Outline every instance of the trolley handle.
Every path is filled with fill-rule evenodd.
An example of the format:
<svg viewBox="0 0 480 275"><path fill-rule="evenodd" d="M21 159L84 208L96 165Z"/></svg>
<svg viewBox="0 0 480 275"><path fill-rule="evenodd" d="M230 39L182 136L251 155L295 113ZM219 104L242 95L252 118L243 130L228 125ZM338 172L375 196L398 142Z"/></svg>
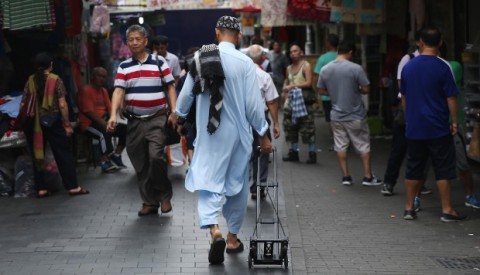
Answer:
<svg viewBox="0 0 480 275"><path fill-rule="evenodd" d="M258 153L263 153L261 150L261 146L257 146L256 150L257 150ZM276 147L274 146L272 146L272 153L271 151L272 155L275 151L276 153Z"/></svg>

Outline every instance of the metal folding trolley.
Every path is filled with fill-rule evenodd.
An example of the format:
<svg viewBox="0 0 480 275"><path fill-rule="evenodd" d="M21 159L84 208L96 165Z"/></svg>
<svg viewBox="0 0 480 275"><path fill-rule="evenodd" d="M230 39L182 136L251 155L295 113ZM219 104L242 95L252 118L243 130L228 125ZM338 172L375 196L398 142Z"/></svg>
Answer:
<svg viewBox="0 0 480 275"><path fill-rule="evenodd" d="M250 248L248 258L248 267L252 268L257 265L276 265L283 266L286 270L289 264L288 257L288 245L289 241L281 222L278 211L278 199L277 160L277 151L274 146L272 153L272 164L273 168L272 175L266 182L260 184L260 160L261 154L259 154L257 166L257 188L256 211L256 223L253 234L250 239ZM262 187L265 191L266 198L263 202L260 194ZM270 229L269 234L264 233L265 229Z"/></svg>

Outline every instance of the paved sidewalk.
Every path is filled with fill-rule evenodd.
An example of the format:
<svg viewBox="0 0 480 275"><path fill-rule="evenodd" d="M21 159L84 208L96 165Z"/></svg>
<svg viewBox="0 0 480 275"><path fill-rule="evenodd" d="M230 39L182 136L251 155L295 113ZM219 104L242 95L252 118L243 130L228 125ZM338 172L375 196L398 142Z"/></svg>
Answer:
<svg viewBox="0 0 480 275"><path fill-rule="evenodd" d="M440 202L436 188L433 182L433 175L429 175L428 185L433 188L434 194L422 196L422 210L415 221L407 221L403 220L404 198L403 170L395 190L395 196L385 197L380 194L380 187L365 187L360 184L363 177L360 159L353 153L349 154L349 165L355 185L348 187L341 184L341 175L335 152L327 151L330 144L326 123L320 117L317 121L318 144L321 151L318 155L318 164L313 167L303 163L283 164L281 177L285 187L285 197L292 252L292 268L295 274L480 274L480 212L464 206L463 186L457 181L452 182L452 201L457 210L468 215L469 219L462 222L446 224L440 221ZM388 157L390 140L383 138L372 138L372 168L378 177L382 179ZM475 174L476 193L480 195L479 176ZM305 146L300 159L306 161L307 155Z"/></svg>
<svg viewBox="0 0 480 275"><path fill-rule="evenodd" d="M131 167L113 174L102 174L99 169L86 171L84 165L78 168L80 182L92 192L89 196L69 197L63 190L46 199L26 199L0 198L0 274L232 274L480 274L480 211L463 207L462 187L455 181L452 186L454 204L458 210L469 215L469 220L459 223L445 224L439 221L440 208L437 193L422 197L422 210L417 221L403 221L404 192L403 179L399 181L393 197L380 196L380 187L363 187L359 182L362 176L359 158L352 154L349 160L355 184L349 188L340 184L340 174L335 153L328 151L329 142L326 125L321 118L317 118L319 140L318 165L308 165L304 163L307 157L306 147L301 144L300 163L281 162L281 154L286 152L283 136L275 144L279 151L280 215L290 240L290 265L288 270L272 267L249 270L247 263L248 250L236 256L226 255L225 265L211 267L208 262L209 236L207 230L198 229L196 213L196 196L183 189L184 169L175 168L170 170L174 186L173 213L139 218L137 212L141 206L134 173ZM378 177L383 177L390 139L372 139L373 167ZM255 222L255 202L249 199L247 218L240 236L247 249ZM226 235L226 227L221 218L221 228Z"/></svg>

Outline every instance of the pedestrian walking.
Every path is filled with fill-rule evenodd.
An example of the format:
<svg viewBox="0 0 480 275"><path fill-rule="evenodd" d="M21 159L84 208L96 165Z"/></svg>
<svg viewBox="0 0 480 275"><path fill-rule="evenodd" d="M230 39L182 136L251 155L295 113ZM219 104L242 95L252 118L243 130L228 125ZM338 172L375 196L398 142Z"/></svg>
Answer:
<svg viewBox="0 0 480 275"><path fill-rule="evenodd" d="M263 59L263 48L258 45L251 45L248 50L247 54L253 61L256 65L256 69L257 79L264 104L265 104L265 116L269 125L272 124L268 116L270 113L273 123L273 135L276 140L280 135L280 128L278 120L278 99L279 95L276 89L272 78L261 66ZM250 187L251 199L257 199L257 184L266 183L268 175L269 155L258 152L257 148L259 145L259 137L256 131L253 131L254 137L253 143L252 166L252 184ZM265 199L266 195L263 186L260 190L260 197ZM270 129L267 130L267 135L270 141L272 140ZM257 174L260 173L260 183L257 182ZM260 161L260 171L258 171L258 161Z"/></svg>
<svg viewBox="0 0 480 275"><path fill-rule="evenodd" d="M107 125L107 131L114 132L117 126L117 114L122 106L125 105L124 114L128 118L127 131L127 139L126 150L137 175L140 194L144 204L137 215L141 216L157 214L160 207L161 213L167 213L171 211L172 186L167 174L167 164L164 152L166 138L163 127L167 121L175 128L176 120L176 114L167 115L175 108L176 100L175 81L165 59L161 56L155 56L147 52L148 36L147 32L141 25L132 25L127 30L127 41L132 57L120 63L115 80L115 88L112 98L112 109ZM162 86L166 85L165 92Z"/></svg>
<svg viewBox="0 0 480 275"><path fill-rule="evenodd" d="M195 53L194 61L179 97L176 109L180 131L192 104L196 104L196 122L197 134L195 142L195 153L185 180L185 188L191 192L198 191L198 206L199 224L202 229L210 229L211 245L208 258L211 264L223 263L225 248L227 253L240 253L245 248L237 235L240 231L245 216L249 191L248 172L248 165L252 150L252 127L260 136L260 145L264 153L271 153L271 144L266 134L268 127L264 112L264 104L261 98L253 61L235 48L240 39L240 23L238 19L230 16L223 16L217 21L215 32L218 44L205 45ZM224 239L218 224L218 214L221 209L226 220L228 229L227 240ZM225 200L222 208L223 195Z"/></svg>
<svg viewBox="0 0 480 275"><path fill-rule="evenodd" d="M53 154L65 188L71 196L89 194L88 190L84 189L78 185L75 162L68 138L73 134L73 129L69 119L69 112L66 100L66 90L62 80L58 75L52 73L53 67L53 60L51 56L45 52L41 52L35 56L35 73L29 76L28 80L25 85L22 101L20 107L20 117L28 118L22 128L26 136L30 151L34 160L34 173L35 187L39 198L51 196L51 192L45 178L46 167L45 166L45 148L46 142L48 142Z"/></svg>
<svg viewBox="0 0 480 275"><path fill-rule="evenodd" d="M155 56L159 55L163 57L167 61L170 71L173 76L175 80L175 86L179 85L178 84L178 80L181 75L181 68L180 64L179 59L176 55L168 51L169 40L167 36L161 35L157 35L152 40L152 52Z"/></svg>

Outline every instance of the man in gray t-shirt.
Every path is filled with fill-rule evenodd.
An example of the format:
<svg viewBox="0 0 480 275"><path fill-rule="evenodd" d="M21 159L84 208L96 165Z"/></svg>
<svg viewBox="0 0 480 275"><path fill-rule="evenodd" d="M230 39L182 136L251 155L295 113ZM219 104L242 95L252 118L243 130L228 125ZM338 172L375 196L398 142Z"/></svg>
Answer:
<svg viewBox="0 0 480 275"><path fill-rule="evenodd" d="M327 90L332 102L331 120L336 121L360 120L366 118L366 111L362 99L361 91L358 87L369 87L369 82L363 69L361 66L348 60L337 59L329 63L321 70L318 85L321 89L323 88Z"/></svg>
<svg viewBox="0 0 480 275"><path fill-rule="evenodd" d="M342 182L345 185L352 185L352 178L349 172L347 162L347 150L351 142L361 158L364 170L364 176L362 184L365 186L375 186L381 184L381 180L379 180L372 174L370 163L370 146L369 131L366 116L366 111L362 99L362 94L368 94L369 90L369 82L364 71L361 66L350 61L355 50L355 45L343 41L338 48L338 55L336 59L322 68L317 85L321 94L330 96L332 105L331 116L331 126L334 138L334 148L337 153L341 170L343 175Z"/></svg>

